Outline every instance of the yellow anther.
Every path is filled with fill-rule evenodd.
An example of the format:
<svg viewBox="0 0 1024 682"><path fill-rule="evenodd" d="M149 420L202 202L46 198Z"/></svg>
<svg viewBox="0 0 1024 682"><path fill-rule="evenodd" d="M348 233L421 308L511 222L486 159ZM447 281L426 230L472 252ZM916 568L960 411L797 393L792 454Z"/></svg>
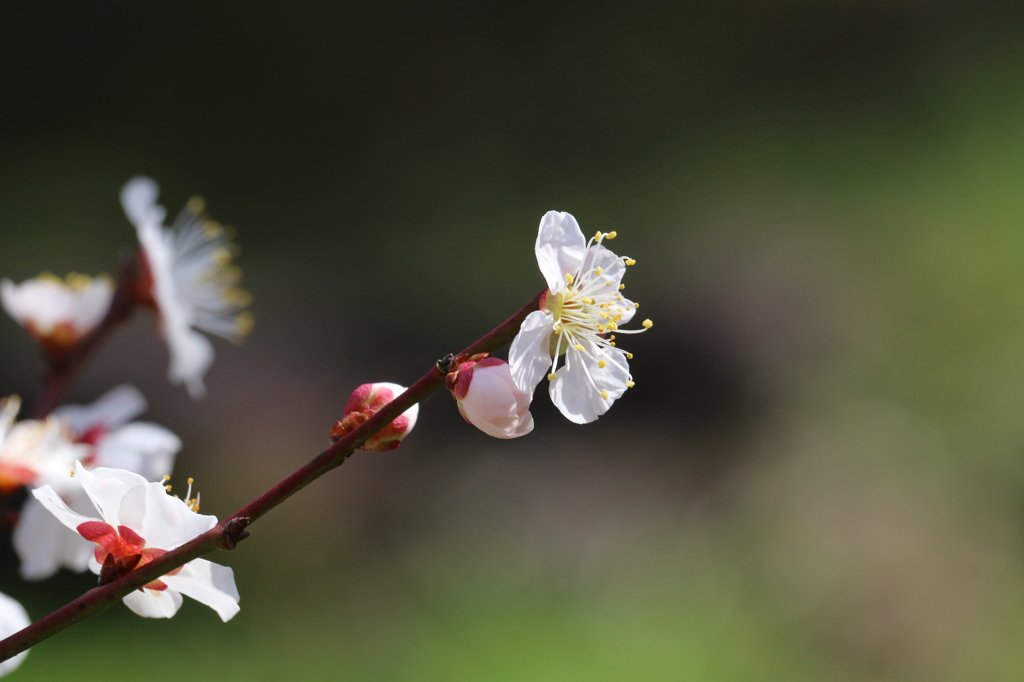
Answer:
<svg viewBox="0 0 1024 682"><path fill-rule="evenodd" d="M611 231L605 235L605 238L611 240L609 239L614 239L617 235L617 231Z"/></svg>
<svg viewBox="0 0 1024 682"><path fill-rule="evenodd" d="M632 381L626 381L625 383L628 388L631 388L635 386L635 383Z"/></svg>
<svg viewBox="0 0 1024 682"><path fill-rule="evenodd" d="M599 312L599 314L602 318L606 319L610 319L610 315L602 311L603 312Z"/></svg>
<svg viewBox="0 0 1024 682"><path fill-rule="evenodd" d="M553 373L547 374L547 378L550 382L551 381L555 380L557 378L557 374Z"/></svg>
<svg viewBox="0 0 1024 682"><path fill-rule="evenodd" d="M594 304L595 300L592 298L587 297L582 299L582 302L586 304Z"/></svg>
<svg viewBox="0 0 1024 682"><path fill-rule="evenodd" d="M634 308L638 308L639 307L639 303L634 301L633 304L634 304Z"/></svg>
<svg viewBox="0 0 1024 682"><path fill-rule="evenodd" d="M605 331L605 327L604 325L599 323L599 324L595 325L599 333L604 333Z"/></svg>
<svg viewBox="0 0 1024 682"><path fill-rule="evenodd" d="M585 350L584 346L580 344L575 344L574 347L576 350L581 351L581 352Z"/></svg>
<svg viewBox="0 0 1024 682"><path fill-rule="evenodd" d="M615 347L616 345L616 343L614 342L610 342L609 344L610 346Z"/></svg>
<svg viewBox="0 0 1024 682"><path fill-rule="evenodd" d="M193 485L194 481L195 480L191 477L190 476L187 480L187 484L189 485Z"/></svg>
<svg viewBox="0 0 1024 682"><path fill-rule="evenodd" d="M565 273L565 279L568 285L569 284L573 284L574 280L573 276L569 273Z"/></svg>
<svg viewBox="0 0 1024 682"><path fill-rule="evenodd" d="M611 286L613 284L610 282L605 282L606 287L607 286Z"/></svg>
<svg viewBox="0 0 1024 682"><path fill-rule="evenodd" d="M628 266L633 266L636 262L634 259L630 258L625 260L625 264Z"/></svg>
<svg viewBox="0 0 1024 682"><path fill-rule="evenodd" d="M595 240L600 241L604 235L603 236L603 232L597 231L594 238Z"/></svg>
<svg viewBox="0 0 1024 682"><path fill-rule="evenodd" d="M621 282L618 288L620 289L618 290L622 290L625 288L625 284Z"/></svg>
<svg viewBox="0 0 1024 682"><path fill-rule="evenodd" d="M616 322L622 319L622 314L620 313L613 318Z"/></svg>
<svg viewBox="0 0 1024 682"><path fill-rule="evenodd" d="M613 331L618 329L618 328L617 324L613 321L609 321L606 326L607 329Z"/></svg>
<svg viewBox="0 0 1024 682"><path fill-rule="evenodd" d="M599 267L596 268L594 272L598 276L602 275L603 272L603 268L599 266Z"/></svg>
<svg viewBox="0 0 1024 682"><path fill-rule="evenodd" d="M205 209L205 201L201 196L197 195L190 198L186 205L188 210L192 213L196 215L202 214Z"/></svg>
<svg viewBox="0 0 1024 682"><path fill-rule="evenodd" d="M172 491L172 485L167 485L166 484L165 489L168 493Z"/></svg>
<svg viewBox="0 0 1024 682"><path fill-rule="evenodd" d="M607 362L603 359L598 361L598 367L602 369L606 367L607 366Z"/></svg>
<svg viewBox="0 0 1024 682"><path fill-rule="evenodd" d="M162 480L166 481L170 480L171 476L169 475L164 475L162 478Z"/></svg>
<svg viewBox="0 0 1024 682"><path fill-rule="evenodd" d="M618 301L622 301L623 299L624 298L620 295L616 297L617 302Z"/></svg>
<svg viewBox="0 0 1024 682"><path fill-rule="evenodd" d="M647 329L649 329L653 327L653 323L650 319L646 319L642 322L642 326Z"/></svg>
<svg viewBox="0 0 1024 682"><path fill-rule="evenodd" d="M626 353L627 360L628 359L633 359L633 357L634 357L632 353Z"/></svg>
<svg viewBox="0 0 1024 682"><path fill-rule="evenodd" d="M240 340L242 339L250 333L254 324L254 316L248 311L243 311L235 318L235 329L236 337Z"/></svg>
<svg viewBox="0 0 1024 682"><path fill-rule="evenodd" d="M72 470L68 473L70 473L70 477L74 478L76 474L77 473L73 470Z"/></svg>
<svg viewBox="0 0 1024 682"><path fill-rule="evenodd" d="M616 337L614 336L616 335L611 335L610 338L610 340L614 341Z"/></svg>
<svg viewBox="0 0 1024 682"><path fill-rule="evenodd" d="M601 393L602 397L604 400L608 400L609 399L609 395L607 391L606 390L602 390Z"/></svg>
<svg viewBox="0 0 1024 682"><path fill-rule="evenodd" d="M557 335L562 333L563 329L561 323L557 323L553 328L553 332Z"/></svg>

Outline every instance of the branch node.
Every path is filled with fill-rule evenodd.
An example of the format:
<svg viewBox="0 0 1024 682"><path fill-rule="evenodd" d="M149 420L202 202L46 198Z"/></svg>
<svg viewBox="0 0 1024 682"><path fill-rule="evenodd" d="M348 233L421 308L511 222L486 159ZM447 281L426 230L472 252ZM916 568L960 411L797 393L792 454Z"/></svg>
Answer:
<svg viewBox="0 0 1024 682"><path fill-rule="evenodd" d="M455 361L455 354L450 353L445 356L436 362L435 366L438 371L445 375L449 373Z"/></svg>
<svg viewBox="0 0 1024 682"><path fill-rule="evenodd" d="M242 516L229 519L222 530L222 536L224 543L224 548L228 550L232 550L236 548L237 544L249 536L251 534L245 529L251 518Z"/></svg>

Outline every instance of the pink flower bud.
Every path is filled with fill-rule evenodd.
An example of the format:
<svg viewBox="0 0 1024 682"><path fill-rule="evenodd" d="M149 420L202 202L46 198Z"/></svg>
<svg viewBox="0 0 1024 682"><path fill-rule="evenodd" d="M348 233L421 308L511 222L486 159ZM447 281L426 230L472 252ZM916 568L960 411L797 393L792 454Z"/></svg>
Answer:
<svg viewBox="0 0 1024 682"><path fill-rule="evenodd" d="M457 402L460 411L465 420L489 435L498 438L515 438L530 433L534 425L529 408L531 396L517 387L512 377L508 363L496 358L488 358L475 362L462 362L457 370L449 375L447 384Z"/></svg>
<svg viewBox="0 0 1024 682"><path fill-rule="evenodd" d="M344 419L337 422L331 432L331 440L335 441L365 422L384 406L407 389L404 387L393 383L381 382L382 383L364 384L353 391L344 410ZM415 404L368 440L359 448L368 451L383 451L395 449L400 446L400 442L415 425L418 414L419 405Z"/></svg>

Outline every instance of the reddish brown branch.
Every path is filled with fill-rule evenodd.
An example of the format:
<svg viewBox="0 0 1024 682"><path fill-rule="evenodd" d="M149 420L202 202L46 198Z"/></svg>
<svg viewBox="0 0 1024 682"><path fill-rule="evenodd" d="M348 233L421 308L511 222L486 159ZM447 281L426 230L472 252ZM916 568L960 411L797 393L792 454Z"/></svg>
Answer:
<svg viewBox="0 0 1024 682"><path fill-rule="evenodd" d="M424 399L443 384L445 375L436 365L399 396L382 408L367 421L340 439L305 465L212 529L140 568L132 571L109 583L90 590L80 597L0 642L0 661L5 660L104 610L131 592L198 557L219 549L232 549L248 535L247 526L331 469L341 465L360 445L412 406ZM464 350L462 354L493 352L512 340L527 315L538 308L540 297L545 292L541 292L514 315Z"/></svg>

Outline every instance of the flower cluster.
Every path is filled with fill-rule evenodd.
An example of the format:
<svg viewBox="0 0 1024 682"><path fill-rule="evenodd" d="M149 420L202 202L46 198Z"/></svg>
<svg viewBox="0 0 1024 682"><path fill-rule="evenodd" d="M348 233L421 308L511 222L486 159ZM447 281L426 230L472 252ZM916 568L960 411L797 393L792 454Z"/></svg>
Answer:
<svg viewBox="0 0 1024 682"><path fill-rule="evenodd" d="M210 607L226 622L239 612L239 595L231 569L202 559L183 560L193 550L215 540L232 547L236 524L258 518L273 493L278 503L348 456L355 447L378 453L398 448L417 423L420 400L440 382L434 369L410 389L390 382L366 383L354 389L330 434L332 448L220 526L215 516L202 515L189 478L184 500L173 494L169 480L181 442L175 434L158 424L136 421L148 407L141 391L127 384L113 388L89 405L58 405L59 399L91 348L135 309L151 309L170 351L169 381L184 385L193 399L205 395L205 376L213 361L214 347L204 332L240 342L252 326L249 295L239 287L241 272L231 263L237 252L227 229L207 218L202 200L193 198L168 227L156 182L139 176L125 184L119 198L140 246L123 268L116 286L109 278L73 274L61 279L48 274L20 283L0 281L0 304L37 341L47 363L46 384L32 418L17 421L21 403L15 395L0 401L0 495L24 579L45 580L61 569L94 572L105 585L157 560L151 571L163 573L122 598L126 606L141 617L169 618L178 613L185 595ZM624 296L622 278L634 259L616 255L604 245L617 234L599 232L587 241L572 214L551 211L542 218L534 250L546 286L536 310L522 311L473 347L508 338L522 319L506 361L481 352L447 356L436 364L464 420L490 436L507 440L533 432L532 395L546 377L552 402L568 420L581 424L595 421L634 384L628 365L633 355L617 345L619 335L643 332L653 324L645 319L638 328L627 328L639 305ZM17 602L0 593L0 638L27 627L30 618ZM0 676L13 669L25 658L23 654L0 663ZM160 558L207 533L201 541L161 562Z"/></svg>

